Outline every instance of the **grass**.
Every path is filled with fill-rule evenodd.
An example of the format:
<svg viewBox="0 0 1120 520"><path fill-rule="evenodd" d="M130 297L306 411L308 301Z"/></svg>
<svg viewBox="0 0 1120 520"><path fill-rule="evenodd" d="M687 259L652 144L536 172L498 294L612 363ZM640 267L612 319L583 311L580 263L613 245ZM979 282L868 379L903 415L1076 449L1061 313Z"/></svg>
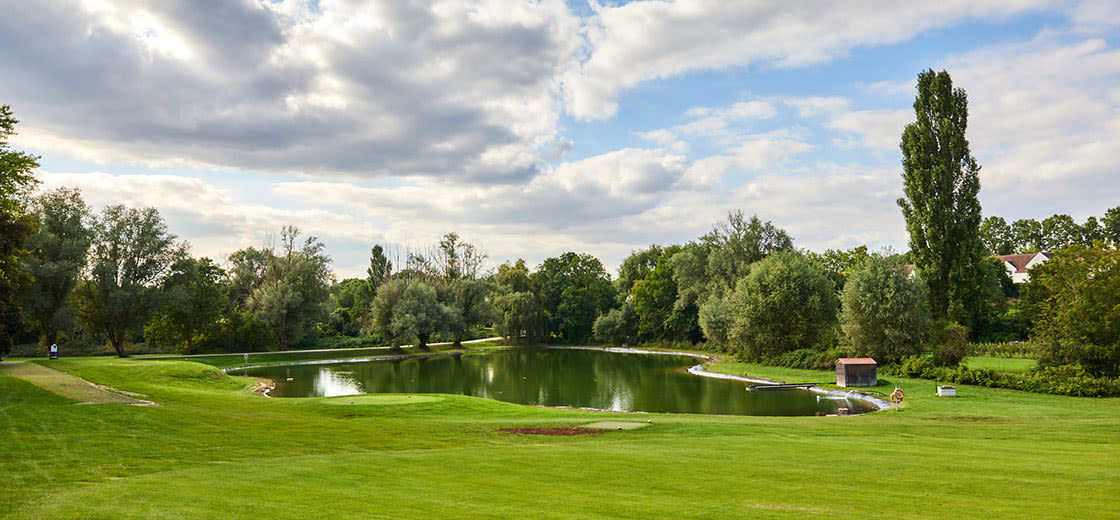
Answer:
<svg viewBox="0 0 1120 520"><path fill-rule="evenodd" d="M21 379L0 375L0 518L102 519L155 518L668 518L1104 518L1120 516L1120 399L1094 399L1032 394L958 385L959 399L934 397L935 381L892 379L879 387L886 392L900 385L908 393L902 409L860 416L784 418L653 414L627 415L523 406L464 396L367 396L351 398L266 399L248 393L253 383L191 360L63 359L50 365L88 380L147 395L161 406L136 407L113 404L82 406ZM554 437L499 433L498 428L589 423L606 420L652 420L649 427L597 435ZM831 373L723 362L715 370L798 382L831 380Z"/></svg>
<svg viewBox="0 0 1120 520"><path fill-rule="evenodd" d="M963 363L971 369L991 369L997 372L1012 373L1018 374L1027 372L1037 366L1037 361L1033 359L1000 357L971 356L964 359Z"/></svg>

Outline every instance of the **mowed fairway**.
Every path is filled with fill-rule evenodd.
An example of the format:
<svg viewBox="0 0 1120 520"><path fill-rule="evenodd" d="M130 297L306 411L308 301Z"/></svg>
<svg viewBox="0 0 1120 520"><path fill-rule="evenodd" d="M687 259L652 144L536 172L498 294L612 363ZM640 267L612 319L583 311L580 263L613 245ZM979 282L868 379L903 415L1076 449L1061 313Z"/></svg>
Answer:
<svg viewBox="0 0 1120 520"><path fill-rule="evenodd" d="M1120 515L1120 399L1071 398L962 386L959 400L932 397L935 382L896 380L908 391L905 409L852 417L777 418L649 414L617 414L535 408L470 397L441 395L314 399L267 399L251 394L252 381L230 377L207 365L183 361L75 359L52 362L49 366L104 385L148 395L158 406L141 407L113 404L82 406L17 378L0 375L0 517L61 519L188 518L1045 518L1113 518ZM501 433L498 428L576 424L603 421L653 421L649 427L593 435L545 436ZM828 381L828 372L788 371L729 363L720 370Z"/></svg>

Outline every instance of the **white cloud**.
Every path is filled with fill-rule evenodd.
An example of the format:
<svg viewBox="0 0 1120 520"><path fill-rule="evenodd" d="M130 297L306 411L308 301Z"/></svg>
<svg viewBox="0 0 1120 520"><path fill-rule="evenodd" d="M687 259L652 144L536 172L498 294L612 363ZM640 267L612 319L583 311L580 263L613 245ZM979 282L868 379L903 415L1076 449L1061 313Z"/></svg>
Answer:
<svg viewBox="0 0 1120 520"><path fill-rule="evenodd" d="M562 0L402 2L368 3L324 0L315 4L294 0L275 3L246 0L203 5L185 0L157 2L88 0L78 8L60 3L10 3L0 21L0 77L5 77L5 101L19 108L27 144L62 144L77 156L106 161L142 161L153 165L188 164L363 178L391 175L419 175L510 180L529 177L557 137L559 84L555 78L579 44L579 23Z"/></svg>
<svg viewBox="0 0 1120 520"><path fill-rule="evenodd" d="M616 94L639 83L693 71L764 64L788 67L819 63L845 54L855 47L889 44L907 40L920 32L974 18L1003 17L1055 3L1047 0L1011 0L979 2L968 0L947 0L935 2L845 2L825 1L782 3L727 2L717 0L700 0L689 2L638 1L615 7L593 4L597 17L589 23L587 57L564 73L564 93L568 111L578 118L593 119L608 117L617 111Z"/></svg>

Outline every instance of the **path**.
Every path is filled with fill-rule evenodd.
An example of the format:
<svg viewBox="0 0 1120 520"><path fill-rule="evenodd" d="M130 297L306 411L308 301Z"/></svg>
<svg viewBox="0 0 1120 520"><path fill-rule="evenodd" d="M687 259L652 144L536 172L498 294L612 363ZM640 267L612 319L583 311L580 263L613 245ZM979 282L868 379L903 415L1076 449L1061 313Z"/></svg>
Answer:
<svg viewBox="0 0 1120 520"><path fill-rule="evenodd" d="M259 352L247 352L252 356L262 355L304 353L324 353L363 350L382 349L387 350L393 348L390 346L380 346L378 347L358 347L326 349L292 350ZM246 353L212 353L210 354L178 355L154 355L130 356L134 359L172 359L202 357L244 356ZM482 338L478 339L461 341L465 345L506 339L500 336L498 337ZM441 346L450 345L454 342L445 342L429 343L428 346ZM401 348L411 347L414 345L402 345Z"/></svg>
<svg viewBox="0 0 1120 520"><path fill-rule="evenodd" d="M12 362L1 364L0 369L0 374L15 377L29 382L39 387L75 401L79 404L93 404L114 403L136 405L155 405L151 402L130 397L109 391L106 387L99 386L78 377L31 362Z"/></svg>

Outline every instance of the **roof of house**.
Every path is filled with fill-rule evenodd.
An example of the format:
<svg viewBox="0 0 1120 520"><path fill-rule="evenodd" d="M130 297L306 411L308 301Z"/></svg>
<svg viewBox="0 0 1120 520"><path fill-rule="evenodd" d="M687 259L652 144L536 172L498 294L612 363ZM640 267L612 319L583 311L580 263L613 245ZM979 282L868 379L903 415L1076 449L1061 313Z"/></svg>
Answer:
<svg viewBox="0 0 1120 520"><path fill-rule="evenodd" d="M877 365L876 361L871 358L837 358L837 364L854 365Z"/></svg>
<svg viewBox="0 0 1120 520"><path fill-rule="evenodd" d="M1028 264L1035 259L1035 256L1042 255L1047 259L1051 258L1053 254L1046 252L1042 252L1038 253L1021 254L1005 255L997 255L996 258L1009 263L1014 267L1016 273L1026 273Z"/></svg>

